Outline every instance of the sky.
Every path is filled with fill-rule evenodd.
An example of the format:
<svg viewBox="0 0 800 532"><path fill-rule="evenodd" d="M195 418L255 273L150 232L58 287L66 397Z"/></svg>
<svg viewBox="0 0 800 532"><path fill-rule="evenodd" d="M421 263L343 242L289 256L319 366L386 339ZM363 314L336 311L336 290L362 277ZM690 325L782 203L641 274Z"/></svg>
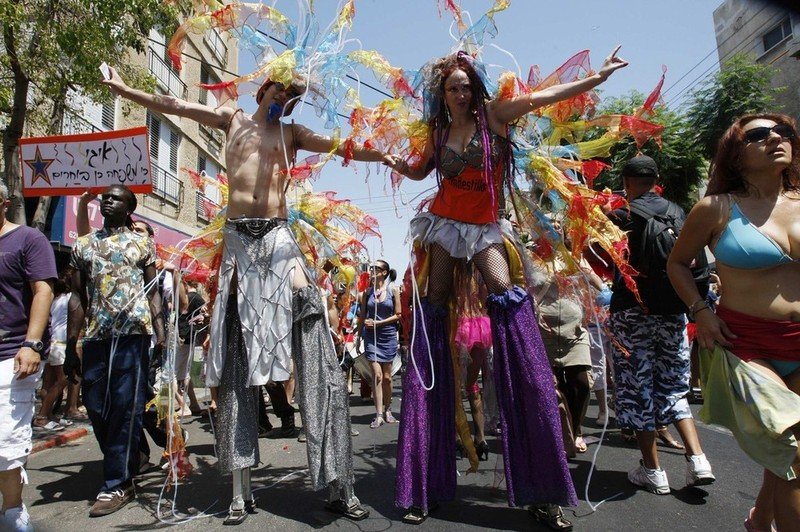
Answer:
<svg viewBox="0 0 800 532"><path fill-rule="evenodd" d="M542 75L550 73L579 50L590 49L592 65L596 70L617 43L623 45L619 55L630 62L629 66L617 72L602 87L601 97L621 96L632 90L648 93L655 87L662 72L662 65L667 67L664 100L671 106L679 105L689 89L718 68L712 13L722 0L563 0L559 2L532 0L513 0L509 8L495 16L499 35L484 42L483 59L495 79L502 71L520 69L525 78L531 65L539 65ZM439 13L436 0L355 0L356 13L349 37L358 40L350 48L375 49L395 65L412 71L434 58L451 53L455 42L450 35L452 16L447 12ZM326 165L319 180L312 184L315 191L336 191L339 199L348 199L379 220L382 240L371 238L365 241L370 258L387 260L400 276L408 263L410 246L406 239L407 228L420 194L436 186L433 174L421 182L403 181L399 194L392 195L388 184L389 174L380 166L354 162L347 168L335 160ZM298 106L291 118L319 132L325 132L324 124L309 106ZM315 15L324 29L335 16L337 3L333 0L314 0ZM459 3L476 20L491 7L493 0L464 0ZM274 5L294 21L297 16L296 1L278 0ZM384 97L362 85L360 95L364 105L374 105ZM254 70L253 58L244 53L240 57L239 72L246 73ZM239 103L247 112L255 111L255 102L250 96L241 96ZM364 82L378 86L377 81L368 73L360 73Z"/></svg>

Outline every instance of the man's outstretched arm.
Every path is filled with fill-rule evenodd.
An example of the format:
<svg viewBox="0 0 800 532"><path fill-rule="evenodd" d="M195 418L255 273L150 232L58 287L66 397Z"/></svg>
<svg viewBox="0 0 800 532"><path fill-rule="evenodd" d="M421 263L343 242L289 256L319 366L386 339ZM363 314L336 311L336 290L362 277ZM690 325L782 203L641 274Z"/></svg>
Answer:
<svg viewBox="0 0 800 532"><path fill-rule="evenodd" d="M316 153L329 153L335 148L335 141L330 137L319 134L301 125L294 124L293 129L297 148ZM368 162L382 162L388 165L393 162L393 158L377 149L364 147L363 145L357 144L353 147L352 160ZM346 147L340 143L334 153L340 156L345 156Z"/></svg>
<svg viewBox="0 0 800 532"><path fill-rule="evenodd" d="M226 106L214 108L197 103L190 102L171 96L147 93L130 87L126 85L114 68L109 67L111 78L102 81L113 93L159 113L175 115L188 118L204 125L224 130L227 126L234 111Z"/></svg>

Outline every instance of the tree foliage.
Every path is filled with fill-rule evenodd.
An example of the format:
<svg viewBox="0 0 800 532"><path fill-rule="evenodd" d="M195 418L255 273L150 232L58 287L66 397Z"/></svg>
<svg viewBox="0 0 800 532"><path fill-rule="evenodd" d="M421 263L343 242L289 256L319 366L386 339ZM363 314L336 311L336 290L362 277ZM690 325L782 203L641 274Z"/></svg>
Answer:
<svg viewBox="0 0 800 532"><path fill-rule="evenodd" d="M718 141L727 128L739 117L750 113L776 111L775 95L786 88L773 88L770 81L775 73L775 68L767 64L757 63L750 54L739 53L735 55L723 65L722 69L698 89L692 93L687 114L689 123L695 139L703 151L704 156L711 159L715 152Z"/></svg>
<svg viewBox="0 0 800 532"><path fill-rule="evenodd" d="M17 147L27 121L47 131L53 130L63 109L68 90L75 90L99 102L109 101L112 95L100 84L101 76L98 67L103 61L119 66L125 78L135 85L147 87L151 85L147 72L135 67L129 59L131 51L142 52L147 49L147 35L152 28L160 28L168 36L174 28L183 3L158 0L0 0L0 26L3 52L0 56L0 110L2 114L4 177L13 195L20 195Z"/></svg>
<svg viewBox="0 0 800 532"><path fill-rule="evenodd" d="M649 121L664 126L661 148L653 139L648 140L640 150L632 138L627 138L614 146L611 151L611 157L605 161L612 166L597 177L594 188L610 188L617 191L622 188L620 171L626 160L635 156L639 151L655 160L659 168L661 179L660 185L664 188L664 196L680 205L685 209L691 208L696 199L696 190L705 177L707 164L701 151L690 133L689 121L685 115L662 106L656 109L654 116L648 117ZM637 91L633 91L624 96L609 99L602 104L599 110L602 114L631 114L644 103L645 95Z"/></svg>

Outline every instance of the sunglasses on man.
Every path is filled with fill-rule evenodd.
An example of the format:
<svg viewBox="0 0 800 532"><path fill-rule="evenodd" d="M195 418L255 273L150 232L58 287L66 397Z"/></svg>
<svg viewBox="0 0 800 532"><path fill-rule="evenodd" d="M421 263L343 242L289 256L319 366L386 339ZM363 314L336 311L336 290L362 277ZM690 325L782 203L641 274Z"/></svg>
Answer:
<svg viewBox="0 0 800 532"><path fill-rule="evenodd" d="M744 139L746 143L752 143L761 142L767 139L773 131L774 132L786 140L793 140L796 136L794 129L790 126L786 124L777 124L771 127L766 126L756 127L746 131L744 134Z"/></svg>

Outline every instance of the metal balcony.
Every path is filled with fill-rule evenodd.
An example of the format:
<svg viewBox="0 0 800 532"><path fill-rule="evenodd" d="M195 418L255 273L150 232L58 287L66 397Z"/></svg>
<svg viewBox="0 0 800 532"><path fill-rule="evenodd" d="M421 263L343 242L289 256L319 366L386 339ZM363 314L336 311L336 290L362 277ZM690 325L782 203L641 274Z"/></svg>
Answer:
<svg viewBox="0 0 800 532"><path fill-rule="evenodd" d="M61 134L68 135L99 132L104 131L69 109L65 109L62 119L61 128Z"/></svg>
<svg viewBox="0 0 800 532"><path fill-rule="evenodd" d="M149 69L156 79L160 88L167 93L182 99L186 99L187 95L187 86L180 78L177 72L151 47L149 50Z"/></svg>
<svg viewBox="0 0 800 532"><path fill-rule="evenodd" d="M202 124L200 124L199 129L203 137L206 141L206 147L208 152L215 157L219 157L224 141L223 134L218 130Z"/></svg>
<svg viewBox="0 0 800 532"><path fill-rule="evenodd" d="M218 214L220 208L219 204L205 195L201 191L196 191L196 213L198 221L208 222Z"/></svg>
<svg viewBox="0 0 800 532"><path fill-rule="evenodd" d="M203 39L206 45L212 52L215 58L222 67L226 62L228 49L220 32L217 29L213 28L210 30L205 32Z"/></svg>
<svg viewBox="0 0 800 532"><path fill-rule="evenodd" d="M152 163L153 179L153 190L150 195L174 206L180 206L182 195L183 183L179 180L175 174Z"/></svg>

